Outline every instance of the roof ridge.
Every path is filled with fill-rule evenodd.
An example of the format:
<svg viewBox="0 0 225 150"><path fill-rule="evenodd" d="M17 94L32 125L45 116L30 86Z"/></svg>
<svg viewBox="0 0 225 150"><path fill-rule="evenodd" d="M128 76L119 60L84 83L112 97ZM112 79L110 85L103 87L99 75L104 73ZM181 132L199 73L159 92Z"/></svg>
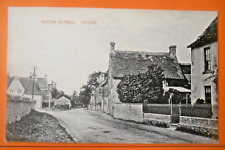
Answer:
<svg viewBox="0 0 225 150"><path fill-rule="evenodd" d="M157 55L169 55L169 53L167 52L151 52L139 51L135 51L121 50L113 50L117 53L141 53L139 54L143 53L150 54L154 55L152 54Z"/></svg>

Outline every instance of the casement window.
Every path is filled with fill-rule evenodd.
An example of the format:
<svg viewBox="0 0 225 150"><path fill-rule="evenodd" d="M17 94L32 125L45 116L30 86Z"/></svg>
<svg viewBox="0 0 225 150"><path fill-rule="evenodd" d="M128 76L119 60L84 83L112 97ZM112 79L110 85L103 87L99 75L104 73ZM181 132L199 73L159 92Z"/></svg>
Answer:
<svg viewBox="0 0 225 150"><path fill-rule="evenodd" d="M205 70L206 71L210 71L211 69L211 65L210 52L210 47L206 47L205 49L204 47L204 58L205 68L204 66Z"/></svg>
<svg viewBox="0 0 225 150"><path fill-rule="evenodd" d="M211 86L205 86L205 99L207 104L211 104Z"/></svg>

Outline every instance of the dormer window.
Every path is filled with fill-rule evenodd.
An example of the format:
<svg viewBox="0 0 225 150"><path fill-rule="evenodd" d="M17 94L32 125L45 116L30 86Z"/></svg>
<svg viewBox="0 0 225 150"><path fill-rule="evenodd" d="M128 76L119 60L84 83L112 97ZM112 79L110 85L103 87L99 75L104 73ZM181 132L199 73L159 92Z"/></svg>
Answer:
<svg viewBox="0 0 225 150"><path fill-rule="evenodd" d="M205 71L210 71L211 69L211 65L210 52L210 47L206 47L205 49L204 47L204 59L205 63L204 61L205 65Z"/></svg>

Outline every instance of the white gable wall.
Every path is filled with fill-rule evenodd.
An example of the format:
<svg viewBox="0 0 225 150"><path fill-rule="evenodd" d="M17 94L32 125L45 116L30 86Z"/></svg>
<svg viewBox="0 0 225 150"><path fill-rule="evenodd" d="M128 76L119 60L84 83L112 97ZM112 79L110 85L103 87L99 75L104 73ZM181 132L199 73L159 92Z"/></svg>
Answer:
<svg viewBox="0 0 225 150"><path fill-rule="evenodd" d="M23 93L25 89L23 87L18 77L15 77L11 83L7 90L7 93L13 95L18 96L22 96Z"/></svg>

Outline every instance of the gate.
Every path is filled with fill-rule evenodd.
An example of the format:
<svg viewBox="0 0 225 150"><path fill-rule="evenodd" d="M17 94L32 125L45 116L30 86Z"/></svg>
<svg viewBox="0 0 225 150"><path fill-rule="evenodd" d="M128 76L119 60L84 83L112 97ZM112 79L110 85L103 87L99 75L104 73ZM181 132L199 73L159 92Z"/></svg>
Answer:
<svg viewBox="0 0 225 150"><path fill-rule="evenodd" d="M171 106L171 123L179 123L180 117L180 109L179 104L174 104L172 105Z"/></svg>

